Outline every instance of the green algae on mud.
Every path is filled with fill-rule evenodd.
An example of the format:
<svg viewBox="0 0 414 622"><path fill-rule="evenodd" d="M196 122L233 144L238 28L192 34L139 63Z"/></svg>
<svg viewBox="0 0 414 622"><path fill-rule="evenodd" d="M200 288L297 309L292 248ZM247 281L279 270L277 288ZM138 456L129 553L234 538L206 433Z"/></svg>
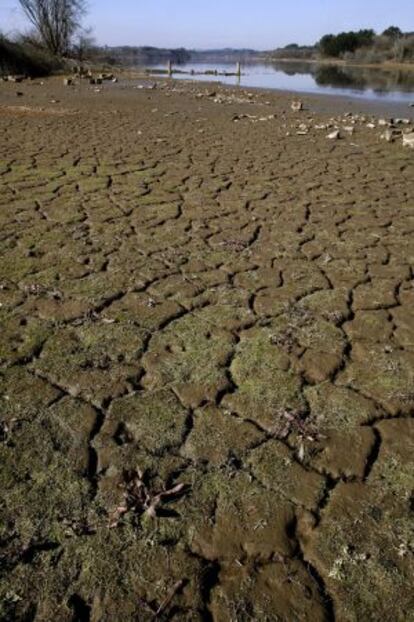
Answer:
<svg viewBox="0 0 414 622"><path fill-rule="evenodd" d="M412 240L414 177L412 153L380 139L379 121L338 116L315 114L311 97L305 103L309 109L295 114L286 95L214 87L221 97L210 97L212 87L180 83L104 85L99 93L88 87L64 88L60 79L25 83L25 107L16 111L13 85L0 84L0 479L0 619L5 622L153 620L280 621L412 619L412 387L414 339L412 270L414 255ZM347 126L353 121L355 136L332 142L315 125ZM152 502L172 489L183 494L168 495L149 512ZM297 134L303 122L310 127L306 135ZM44 103L59 98L63 107Z"/></svg>

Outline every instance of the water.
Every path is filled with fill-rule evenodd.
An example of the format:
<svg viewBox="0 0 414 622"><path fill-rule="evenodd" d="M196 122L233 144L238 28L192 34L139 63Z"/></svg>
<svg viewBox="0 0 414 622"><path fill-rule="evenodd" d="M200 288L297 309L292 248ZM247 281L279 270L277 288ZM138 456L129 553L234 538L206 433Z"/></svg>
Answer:
<svg viewBox="0 0 414 622"><path fill-rule="evenodd" d="M216 70L220 73L237 71L235 63L191 63L173 66L186 74L174 74L174 79L194 79L204 81L219 81L225 84L259 88L274 89L306 93L340 95L383 101L407 103L414 102L414 70L410 70L357 67L330 65L305 62L275 62L270 64L258 63L250 63L242 66L242 75L240 79L236 76L190 75L192 69L196 74L210 70ZM152 65L153 69L166 69L165 65Z"/></svg>

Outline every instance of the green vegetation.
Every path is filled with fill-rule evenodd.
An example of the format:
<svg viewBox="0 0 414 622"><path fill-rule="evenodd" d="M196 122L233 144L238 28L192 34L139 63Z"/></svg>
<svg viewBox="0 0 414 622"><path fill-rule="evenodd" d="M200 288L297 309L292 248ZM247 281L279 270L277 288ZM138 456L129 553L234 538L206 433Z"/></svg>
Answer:
<svg viewBox="0 0 414 622"><path fill-rule="evenodd" d="M375 32L371 29L367 29L356 32L343 32L337 35L327 34L320 40L319 45L320 53L324 56L337 57L341 57L342 54L349 52L353 53L359 48L372 46L375 38Z"/></svg>
<svg viewBox="0 0 414 622"><path fill-rule="evenodd" d="M404 33L399 27L391 26L381 34L377 34L373 29L365 29L357 31L342 32L336 35L332 34L324 35L318 43L313 46L301 46L295 43L275 50L271 52L271 57L277 59L310 59L314 60L326 58L331 58L353 62L368 63L397 62L414 62L414 33Z"/></svg>
<svg viewBox="0 0 414 622"><path fill-rule="evenodd" d="M0 75L15 74L26 74L33 77L50 74L53 71L57 70L62 66L62 62L57 58L51 55L43 49L26 41L18 42L13 42L0 35Z"/></svg>
<svg viewBox="0 0 414 622"><path fill-rule="evenodd" d="M62 68L64 64L63 59L72 57L82 61L92 45L88 31L84 31L81 26L81 19L87 9L83 0L19 0L22 9L34 28L32 33L11 40L0 34L0 75L19 74L35 77L47 75Z"/></svg>

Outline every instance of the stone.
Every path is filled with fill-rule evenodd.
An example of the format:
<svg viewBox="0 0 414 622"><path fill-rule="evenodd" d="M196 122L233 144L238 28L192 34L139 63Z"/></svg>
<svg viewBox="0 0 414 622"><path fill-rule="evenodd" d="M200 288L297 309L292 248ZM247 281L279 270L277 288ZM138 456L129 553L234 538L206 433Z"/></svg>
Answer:
<svg viewBox="0 0 414 622"><path fill-rule="evenodd" d="M397 132L395 130L391 129L387 129L380 137L381 139L386 141L387 142L393 142L395 137L397 136Z"/></svg>
<svg viewBox="0 0 414 622"><path fill-rule="evenodd" d="M341 138L341 135L339 130L336 130L329 134L328 134L327 138L331 140L337 140Z"/></svg>
<svg viewBox="0 0 414 622"><path fill-rule="evenodd" d="M414 132L411 132L411 133L403 135L403 146L408 146L406 147L414 148Z"/></svg>
<svg viewBox="0 0 414 622"><path fill-rule="evenodd" d="M304 109L303 102L299 101L293 101L291 105L291 107L292 111L297 112L299 112L303 110Z"/></svg>
<svg viewBox="0 0 414 622"><path fill-rule="evenodd" d="M21 83L25 78L25 76L21 75L9 75L6 79L10 82L17 83Z"/></svg>

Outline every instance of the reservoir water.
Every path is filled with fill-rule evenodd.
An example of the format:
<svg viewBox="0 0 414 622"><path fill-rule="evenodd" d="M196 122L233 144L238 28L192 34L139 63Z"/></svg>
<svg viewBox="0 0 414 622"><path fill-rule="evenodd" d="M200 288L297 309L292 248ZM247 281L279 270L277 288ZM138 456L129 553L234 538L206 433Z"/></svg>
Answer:
<svg viewBox="0 0 414 622"><path fill-rule="evenodd" d="M174 78L207 81L219 81L225 84L316 94L344 95L359 98L406 103L414 103L414 69L383 68L320 64L305 62L250 63L243 65L241 77L220 75L226 73L235 73L236 63L190 63L174 66ZM165 65L158 64L148 68L156 69L165 69ZM209 73L205 75L206 71L217 71L217 75Z"/></svg>

